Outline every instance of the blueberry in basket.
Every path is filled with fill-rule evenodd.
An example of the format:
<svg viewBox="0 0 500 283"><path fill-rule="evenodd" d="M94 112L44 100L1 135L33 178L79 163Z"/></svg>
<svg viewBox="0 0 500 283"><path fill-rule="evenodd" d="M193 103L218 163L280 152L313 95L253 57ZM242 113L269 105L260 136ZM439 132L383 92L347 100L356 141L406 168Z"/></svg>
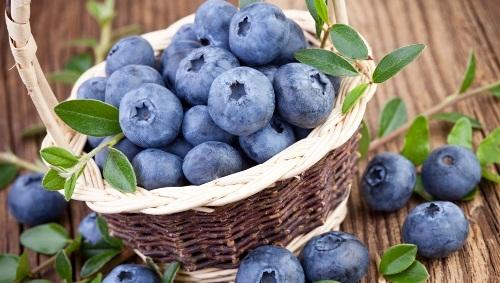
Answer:
<svg viewBox="0 0 500 283"><path fill-rule="evenodd" d="M105 101L105 94L107 79L104 77L95 77L86 81L78 88L77 93L77 98L80 99L93 99L101 101Z"/></svg>
<svg viewBox="0 0 500 283"><path fill-rule="evenodd" d="M188 142L194 146L195 146L207 141L220 141L229 144L233 141L234 136L217 126L213 121L209 114L207 106L203 105L197 105L188 110L185 114L182 126L182 131L183 135Z"/></svg>
<svg viewBox="0 0 500 283"><path fill-rule="evenodd" d="M184 182L184 177L182 171L182 159L178 156L159 149L150 148L142 151L136 155L132 162L133 167L137 177L138 184L147 190L151 190L163 187L169 187L182 186Z"/></svg>
<svg viewBox="0 0 500 283"><path fill-rule="evenodd" d="M178 69L179 64L189 53L195 49L202 47L201 43L197 41L193 40L182 40L184 39L175 40L175 36L174 39L170 45L166 48L164 50L161 56L160 60L162 67L162 75L166 83L171 89L175 89L175 85L176 73Z"/></svg>
<svg viewBox="0 0 500 283"><path fill-rule="evenodd" d="M149 42L140 36L130 36L122 39L113 45L108 54L106 60L106 73L108 76L117 70L128 65L144 65L154 67L155 65L155 57L153 48Z"/></svg>
<svg viewBox="0 0 500 283"><path fill-rule="evenodd" d="M227 49L229 48L229 28L231 20L234 15L238 10L237 8L230 3L224 0L207 0L197 10L195 17L195 26L198 39L202 44L219 47Z"/></svg>
<svg viewBox="0 0 500 283"><path fill-rule="evenodd" d="M129 161L132 161L135 156L143 149L141 148L129 140L130 139L125 138L120 141L115 145L114 144L114 148L120 151L127 157ZM103 169L105 165L109 153L109 149L106 148L98 153L95 157L95 161L99 168ZM110 139L111 138L106 138L102 141L109 141Z"/></svg>

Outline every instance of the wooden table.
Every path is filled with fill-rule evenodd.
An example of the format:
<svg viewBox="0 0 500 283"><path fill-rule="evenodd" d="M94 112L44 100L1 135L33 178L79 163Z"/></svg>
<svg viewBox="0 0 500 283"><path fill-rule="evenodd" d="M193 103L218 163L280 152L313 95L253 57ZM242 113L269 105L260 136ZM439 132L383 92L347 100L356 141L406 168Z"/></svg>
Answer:
<svg viewBox="0 0 500 283"><path fill-rule="evenodd" d="M348 5L351 24L364 34L373 47L375 58L379 60L386 52L403 45L416 42L426 43L429 47L418 61L391 81L381 86L370 106L366 117L373 131L377 124L379 111L387 99L398 96L406 101L410 118L430 107L458 88L470 48L476 49L478 64L476 85L488 83L500 78L500 0L349 0ZM481 182L481 192L473 201L460 204L472 224L466 247L444 260L424 261L431 275L431 282L500 282L500 225L498 218L500 211L500 187L487 182ZM43 68L49 72L62 67L69 55L76 51L68 48L67 41L82 36L95 36L97 32L96 24L84 13L84 1L38 0L32 3L32 28L38 44L38 56ZM20 132L38 120L31 102L15 70L10 70L14 63L8 45L6 28L0 30L1 59L0 82L0 148L9 148L25 158L35 159L38 149L35 141L22 142ZM401 242L401 226L409 210L422 200L415 197L405 208L394 214L372 213L360 200L357 186L355 184L349 206L349 213L342 227L344 231L352 232L362 239L369 247L372 259L368 275L363 282L376 282L378 278L376 263L382 251L390 246ZM140 24L144 32L163 28L181 17L193 12L202 0L165 1L145 0L117 1L118 10L117 26L134 23ZM500 100L485 96L458 104L456 110L476 117L485 125L484 130L475 132L475 143L500 124ZM26 227L17 224L5 208L7 192L3 191L0 196L0 252L20 253L22 249L18 240L19 235ZM80 219L88 211L84 204L73 202L61 223L75 231ZM440 123L432 123L433 146L442 145L451 126ZM285 8L304 8L304 0L280 0L273 1ZM69 94L68 88L57 85L55 91L61 100ZM401 140L388 145L384 150L398 151L401 145ZM44 258L31 255L30 260L34 266ZM55 274L47 274L55 282L59 282Z"/></svg>

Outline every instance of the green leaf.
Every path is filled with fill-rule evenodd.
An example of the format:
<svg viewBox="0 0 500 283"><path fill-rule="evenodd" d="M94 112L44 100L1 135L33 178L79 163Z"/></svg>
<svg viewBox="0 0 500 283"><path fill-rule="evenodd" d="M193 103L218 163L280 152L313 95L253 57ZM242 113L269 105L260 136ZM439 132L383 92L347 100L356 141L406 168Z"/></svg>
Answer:
<svg viewBox="0 0 500 283"><path fill-rule="evenodd" d="M404 68L410 63L418 57L425 48L425 44L415 44L399 48L386 55L380 62L377 66L373 74L372 78L375 83L381 83L387 80L393 76Z"/></svg>
<svg viewBox="0 0 500 283"><path fill-rule="evenodd" d="M358 71L353 67L349 61L331 51L320 49L301 49L295 53L295 58L302 63L309 65L316 68L321 71L329 75L336 76L358 76Z"/></svg>
<svg viewBox="0 0 500 283"><path fill-rule="evenodd" d="M9 184L13 182L16 177L18 172L18 168L15 165L6 163L0 163L0 190L6 188Z"/></svg>
<svg viewBox="0 0 500 283"><path fill-rule="evenodd" d="M371 140L371 135L370 130L365 121L363 120L361 124L360 132L361 134L361 138L360 138L358 151L360 152L361 156L361 158L365 158L367 155L369 151L369 147Z"/></svg>
<svg viewBox="0 0 500 283"><path fill-rule="evenodd" d="M60 176L58 172L53 169L49 169L45 175L42 181L42 186L46 189L50 191L56 191L64 189L64 188L66 181L63 177Z"/></svg>
<svg viewBox="0 0 500 283"><path fill-rule="evenodd" d="M346 96L342 106L342 113L345 114L354 106L359 99L365 92L367 89L369 85L366 83L362 83L357 86L348 92L347 96Z"/></svg>
<svg viewBox="0 0 500 283"><path fill-rule="evenodd" d="M57 115L70 127L76 131L83 134L98 137L105 137L121 133L118 109L110 105L97 100L70 100L58 104L54 109Z"/></svg>
<svg viewBox="0 0 500 283"><path fill-rule="evenodd" d="M427 201L431 201L435 199L425 190L425 189L423 185L422 178L420 174L417 174L416 178L415 189L414 187L414 192L425 200Z"/></svg>
<svg viewBox="0 0 500 283"><path fill-rule="evenodd" d="M379 127L378 136L381 137L385 136L400 127L407 122L407 114L406 107L402 99L398 97L396 97L385 103L382 113L379 118Z"/></svg>
<svg viewBox="0 0 500 283"><path fill-rule="evenodd" d="M495 172L490 171L490 170L487 166L483 166L485 167L482 167L482 177L490 181L495 183L500 184L500 175L495 173Z"/></svg>
<svg viewBox="0 0 500 283"><path fill-rule="evenodd" d="M101 283L102 281L102 273L99 273L99 275L98 273L90 283Z"/></svg>
<svg viewBox="0 0 500 283"><path fill-rule="evenodd" d="M349 25L341 24L334 24L330 30L330 38L332 42L338 51L343 55L350 58L355 59L366 59L368 56L368 49L364 41L361 37L359 33Z"/></svg>
<svg viewBox="0 0 500 283"><path fill-rule="evenodd" d="M100 3L94 0L89 0L86 4L86 8L89 14L91 14L101 27L107 24L109 24L114 17L115 13L114 12L114 1L112 0L105 0L104 3Z"/></svg>
<svg viewBox="0 0 500 283"><path fill-rule="evenodd" d="M379 266L379 270L382 274L386 275L390 275L402 272L412 265L416 258L417 250L417 246L412 244L400 244L391 247L385 251L381 259Z"/></svg>
<svg viewBox="0 0 500 283"><path fill-rule="evenodd" d="M46 128L43 124L39 123L37 123L29 126L23 130L21 136L23 140L26 140L41 137L46 135Z"/></svg>
<svg viewBox="0 0 500 283"><path fill-rule="evenodd" d="M460 146L465 147L472 150L472 127L470 121L466 118L460 118L455 124L447 138L447 143L451 145L456 145Z"/></svg>
<svg viewBox="0 0 500 283"><path fill-rule="evenodd" d="M481 123L478 120L464 114L456 112L444 112L431 116L430 120L431 119L441 121L449 122L451 123L455 123L461 118L465 118L469 120L473 128L477 129L481 129L482 127Z"/></svg>
<svg viewBox="0 0 500 283"><path fill-rule="evenodd" d="M108 226L106 222L103 218L99 216L96 220L97 227L104 241L112 247L117 249L121 249L123 246L123 244L121 240L117 238L110 236Z"/></svg>
<svg viewBox="0 0 500 283"><path fill-rule="evenodd" d="M482 140L477 149L476 155L482 166L484 166L496 163L500 163L500 128L496 128L496 129Z"/></svg>
<svg viewBox="0 0 500 283"><path fill-rule="evenodd" d="M51 165L58 167L65 168L67 169L72 167L78 163L78 157L75 156L70 152L63 148L57 147L49 147L43 148L40 152L41 158Z"/></svg>
<svg viewBox="0 0 500 283"><path fill-rule="evenodd" d="M309 12L315 21L316 35L317 38L320 38L321 36L322 31L324 23L324 22L319 16L314 3L314 0L306 0L306 4L309 11Z"/></svg>
<svg viewBox="0 0 500 283"><path fill-rule="evenodd" d="M16 272L16 280L20 282L31 274L31 270L28 256L28 252L26 249L19 258L18 262L18 266Z"/></svg>
<svg viewBox="0 0 500 283"><path fill-rule="evenodd" d="M109 182L114 188L122 192L128 193L135 192L137 184L136 177L134 170L127 157L123 153L118 150L113 148L109 148L109 152L104 168L103 173L105 180Z"/></svg>
<svg viewBox="0 0 500 283"><path fill-rule="evenodd" d="M36 226L25 231L21 234L20 239L21 244L27 248L32 250L43 254L52 255L56 253L63 248L71 241L67 232L61 225L54 223L47 224Z"/></svg>
<svg viewBox="0 0 500 283"><path fill-rule="evenodd" d="M97 46L98 44L97 40L93 38L80 38L78 39L73 40L68 43L72 46L79 47L86 47L93 48Z"/></svg>
<svg viewBox="0 0 500 283"><path fill-rule="evenodd" d="M416 167L422 164L430 153L429 127L427 118L423 116L418 116L413 122L405 137L403 146L402 155L411 161Z"/></svg>
<svg viewBox="0 0 500 283"><path fill-rule="evenodd" d="M500 98L500 83L490 88L489 90L492 94L494 96L498 98Z"/></svg>
<svg viewBox="0 0 500 283"><path fill-rule="evenodd" d="M317 13L319 17L323 22L327 23L329 22L328 9L327 5L325 0L314 0L314 5L316 9Z"/></svg>
<svg viewBox="0 0 500 283"><path fill-rule="evenodd" d="M84 264L80 272L80 276L83 277L88 277L98 272L104 265L110 261L116 256L122 252L119 250L113 250L111 251L104 252L102 253L94 256L88 259Z"/></svg>
<svg viewBox="0 0 500 283"><path fill-rule="evenodd" d="M87 53L81 53L71 57L65 65L64 70L68 70L77 72L81 74L86 71L93 66L93 62L92 55L91 55Z"/></svg>
<svg viewBox="0 0 500 283"><path fill-rule="evenodd" d="M479 191L479 187L475 187L475 188L462 198L462 201L469 201L473 200Z"/></svg>
<svg viewBox="0 0 500 283"><path fill-rule="evenodd" d="M258 2L262 2L262 0L240 0L239 3L239 5L240 9L245 7L251 4Z"/></svg>
<svg viewBox="0 0 500 283"><path fill-rule="evenodd" d="M71 283L72 281L72 267L71 263L64 250L60 250L57 254L56 256L55 267L57 272L61 278L62 279L66 282Z"/></svg>
<svg viewBox="0 0 500 283"><path fill-rule="evenodd" d="M60 70L62 71L57 71L49 74L48 77L49 80L55 82L59 82L65 84L74 84L78 79L81 75L82 73L77 71L71 70Z"/></svg>
<svg viewBox="0 0 500 283"><path fill-rule="evenodd" d="M16 275L19 261L19 257L17 255L9 254L0 254L0 283L11 283L15 281L16 279Z"/></svg>
<svg viewBox="0 0 500 283"><path fill-rule="evenodd" d="M79 174L74 173L70 178L65 181L64 188L64 192L65 200L68 201L70 200L74 192L79 175Z"/></svg>
<svg viewBox="0 0 500 283"><path fill-rule="evenodd" d="M467 66L466 71L459 90L459 94L461 94L465 92L470 87L474 80L476 69L476 59L475 55L473 51L471 51L469 57Z"/></svg>
<svg viewBox="0 0 500 283"><path fill-rule="evenodd" d="M170 263L166 269L165 270L164 275L163 273L162 283L173 283L177 273L179 270L181 266L181 265L179 262L175 261L171 263Z"/></svg>
<svg viewBox="0 0 500 283"><path fill-rule="evenodd" d="M415 261L409 268L398 274L384 276L392 283L420 283L424 282L428 279L429 275L424 265L418 261Z"/></svg>

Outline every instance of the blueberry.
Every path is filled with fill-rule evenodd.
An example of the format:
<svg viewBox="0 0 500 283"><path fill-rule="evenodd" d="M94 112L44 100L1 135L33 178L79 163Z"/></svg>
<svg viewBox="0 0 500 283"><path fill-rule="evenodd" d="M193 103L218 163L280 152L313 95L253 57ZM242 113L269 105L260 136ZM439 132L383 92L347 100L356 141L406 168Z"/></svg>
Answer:
<svg viewBox="0 0 500 283"><path fill-rule="evenodd" d="M230 144L233 140L233 136L227 132L217 126L213 121L208 111L207 106L203 105L199 105L193 107L185 113L182 128L183 135L188 142L195 146L207 141L218 141Z"/></svg>
<svg viewBox="0 0 500 283"><path fill-rule="evenodd" d="M172 143L168 144L165 148L166 151L176 155L182 158L183 159L188 152L194 147L181 136L178 136Z"/></svg>
<svg viewBox="0 0 500 283"><path fill-rule="evenodd" d="M153 48L149 42L140 36L130 36L122 39L113 45L108 54L106 60L106 73L108 76L117 70L128 65L144 65L154 67L155 65L155 57Z"/></svg>
<svg viewBox="0 0 500 283"><path fill-rule="evenodd" d="M123 264L116 267L103 279L102 283L160 283L160 280L154 271L144 266L135 264Z"/></svg>
<svg viewBox="0 0 500 283"><path fill-rule="evenodd" d="M154 69L148 66L136 65L128 65L118 70L111 75L107 81L105 98L105 102L114 106L119 107L121 101L127 92L138 88L146 83L152 83L164 86L164 82L162 76Z"/></svg>
<svg viewBox="0 0 500 283"><path fill-rule="evenodd" d="M104 243L104 241L100 232L97 226L97 219L98 215L94 212L92 212L83 218L78 227L78 232L81 234L83 238L85 243L92 245L92 246L97 245Z"/></svg>
<svg viewBox="0 0 500 283"><path fill-rule="evenodd" d="M195 49L202 47L200 43L196 41L186 40L180 40L174 41L162 52L161 61L163 68L162 74L165 81L175 90L175 83L176 73L178 69L179 64L189 53Z"/></svg>
<svg viewBox="0 0 500 283"><path fill-rule="evenodd" d="M153 190L159 188L166 187L181 186L184 180L182 170L182 159L178 156L159 149L150 148L142 151L136 155L132 162L133 167L137 177L138 184L147 190Z"/></svg>
<svg viewBox="0 0 500 283"><path fill-rule="evenodd" d="M339 93L342 79L341 77L327 75L327 76L331 83L333 87L334 91L335 94Z"/></svg>
<svg viewBox="0 0 500 283"><path fill-rule="evenodd" d="M174 42L186 40L189 41L197 41L196 29L194 24L190 23L182 25L173 37L171 41L172 43Z"/></svg>
<svg viewBox="0 0 500 283"><path fill-rule="evenodd" d="M59 192L48 191L43 188L41 182L44 175L36 173L32 173L21 176L17 178L8 194L8 206L12 214L18 222L29 225L37 225L46 223L57 220L62 216L67 206L67 203Z"/></svg>
<svg viewBox="0 0 500 283"><path fill-rule="evenodd" d="M207 0L197 10L195 17L195 23L197 35L199 40L206 45L209 45L229 49L229 28L232 17L237 12L237 8L230 3L224 0Z"/></svg>
<svg viewBox="0 0 500 283"><path fill-rule="evenodd" d="M289 27L290 33L289 37L288 42L281 51L279 55L273 62L278 65L281 65L289 63L296 62L294 55L298 50L303 49L308 47L308 44L305 38L304 33L301 27L297 23L290 19L287 20Z"/></svg>
<svg viewBox="0 0 500 283"><path fill-rule="evenodd" d="M272 65L265 65L263 66L259 66L255 67L255 69L261 72L269 79L271 83L274 81L274 78L278 68Z"/></svg>
<svg viewBox="0 0 500 283"><path fill-rule="evenodd" d="M296 139L296 140L300 140L306 138L311 133L312 129L306 129L295 126L293 126L294 131Z"/></svg>
<svg viewBox="0 0 500 283"><path fill-rule="evenodd" d="M419 255L428 258L441 258L445 257L461 248L464 244L467 238L469 230L469 224L461 209L453 203L445 201L436 201L421 204L410 211L403 225L402 232L402 237L404 242L417 245Z"/></svg>
<svg viewBox="0 0 500 283"><path fill-rule="evenodd" d="M182 168L185 176L192 184L199 185L209 182L218 178L222 177L241 171L243 168L243 161L238 151L229 145L221 142L217 142L209 141L196 146L185 156Z"/></svg>
<svg viewBox="0 0 500 283"><path fill-rule="evenodd" d="M97 147L105 138L101 137L97 137L89 136L87 138L87 142L91 149L93 149Z"/></svg>
<svg viewBox="0 0 500 283"><path fill-rule="evenodd" d="M230 133L234 135L249 135L261 129L267 125L271 119L275 108L275 97L272 85L265 75L251 68L245 67L239 67L227 71L215 79L211 87L208 102L208 109L211 117L218 126Z"/></svg>
<svg viewBox="0 0 500 283"><path fill-rule="evenodd" d="M305 283L304 271L298 259L288 250L280 247L267 245L259 247L249 253L242 261L239 267L236 278L236 283Z"/></svg>
<svg viewBox="0 0 500 283"><path fill-rule="evenodd" d="M131 162L133 159L142 149L129 140L125 138L119 142L115 145L113 147L122 152ZM106 148L98 153L95 157L95 161L99 168L103 169L109 152L110 151ZM103 141L108 141L112 138L107 138Z"/></svg>
<svg viewBox="0 0 500 283"><path fill-rule="evenodd" d="M416 181L416 170L413 164L404 157L398 154L390 153L384 153L378 155L371 160L367 166L363 175L361 188L362 190L362 196L371 208L378 211L386 211L390 212L395 211L404 206L411 197Z"/></svg>
<svg viewBox="0 0 500 283"><path fill-rule="evenodd" d="M231 21L229 32L229 43L231 51L242 61L249 65L263 65L269 63L279 56L280 52L288 42L289 38L289 23L280 8L268 3L255 3L245 7L235 14Z"/></svg>
<svg viewBox="0 0 500 283"><path fill-rule="evenodd" d="M120 106L120 124L123 132L127 138L137 145L145 148L166 146L176 138L180 129L183 117L183 111L182 106L178 98L166 88L155 84L144 84L143 86L135 90L128 92L122 100Z"/></svg>
<svg viewBox="0 0 500 283"><path fill-rule="evenodd" d="M239 139L240 144L247 156L259 163L263 163L295 142L295 136L292 127L278 116L274 116L266 127L248 136L241 136Z"/></svg>
<svg viewBox="0 0 500 283"><path fill-rule="evenodd" d="M283 118L293 125L304 128L314 128L326 121L334 106L336 95L330 81L325 75L314 68L304 64L298 63L290 63L279 68L275 76L274 85L276 93L278 111Z"/></svg>
<svg viewBox="0 0 500 283"><path fill-rule="evenodd" d="M481 180L481 167L478 160L472 151L463 147L452 145L448 145L437 149L432 152L422 166L422 179L425 190L430 194L438 199L452 201L460 200L475 188Z"/></svg>
<svg viewBox="0 0 500 283"><path fill-rule="evenodd" d="M300 257L307 281L312 282L323 280L335 280L344 283L352 283L357 282L366 274L369 263L369 255L368 250L362 242L355 236L344 232L335 231L326 233L315 237L308 242L301 253Z"/></svg>
<svg viewBox="0 0 500 283"><path fill-rule="evenodd" d="M221 48L215 47L207 46L191 51L180 63L176 75L175 85L178 95L184 99L190 104L195 105L206 104L210 88L214 79L227 70L240 66L238 60L229 52Z"/></svg>
<svg viewBox="0 0 500 283"><path fill-rule="evenodd" d="M107 79L104 77L94 77L83 82L77 91L77 99L93 99L105 102L105 92Z"/></svg>

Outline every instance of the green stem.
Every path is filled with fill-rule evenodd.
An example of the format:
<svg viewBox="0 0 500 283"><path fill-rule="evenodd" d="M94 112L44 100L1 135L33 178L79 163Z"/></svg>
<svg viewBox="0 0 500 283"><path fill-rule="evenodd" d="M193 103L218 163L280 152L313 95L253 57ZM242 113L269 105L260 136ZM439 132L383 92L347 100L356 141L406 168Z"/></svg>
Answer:
<svg viewBox="0 0 500 283"><path fill-rule="evenodd" d="M324 31L322 40L321 41L320 48L323 49L324 49L324 48L329 37L330 29L330 27L327 27L329 28L325 31Z"/></svg>
<svg viewBox="0 0 500 283"><path fill-rule="evenodd" d="M48 259L37 266L32 270L30 274L35 275L39 273L49 266L53 264L55 262L57 255L53 255ZM74 240L71 240L67 247L64 250L68 256L75 251L79 249L81 241L81 236L80 236ZM77 243L76 244L76 245L73 244Z"/></svg>
<svg viewBox="0 0 500 283"><path fill-rule="evenodd" d="M93 52L94 52L95 62L98 63L102 62L105 58L110 47L112 43L112 19L101 26L100 37L98 44L94 47ZM110 4L114 7L115 5L114 0L111 0L112 4Z"/></svg>
<svg viewBox="0 0 500 283"><path fill-rule="evenodd" d="M46 168L41 166L22 159L10 152L0 152L0 162L3 162L15 165L21 168L35 172L44 173L48 170Z"/></svg>

